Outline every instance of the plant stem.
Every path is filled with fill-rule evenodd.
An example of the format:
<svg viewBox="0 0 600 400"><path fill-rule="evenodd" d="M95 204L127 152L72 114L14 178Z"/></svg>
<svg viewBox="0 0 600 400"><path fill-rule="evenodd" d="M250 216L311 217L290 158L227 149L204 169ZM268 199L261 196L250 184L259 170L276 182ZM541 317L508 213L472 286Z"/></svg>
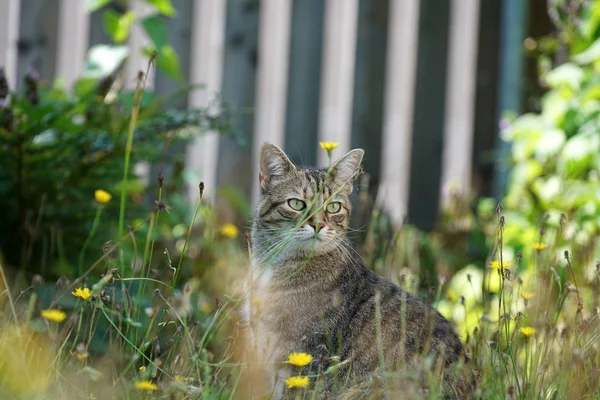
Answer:
<svg viewBox="0 0 600 400"><path fill-rule="evenodd" d="M139 74L134 97L134 103L132 109L128 130L125 155L123 177L121 185L121 193L119 219L118 237L123 237L124 228L126 201L126 197L128 177L129 166L131 158L133 139L141 104L140 99L144 89L145 82L143 73ZM122 249L120 249L120 270L122 277L124 274L124 266ZM150 67L149 63L148 70Z"/></svg>
<svg viewBox="0 0 600 400"><path fill-rule="evenodd" d="M174 290L176 284L177 278L180 270L181 264L183 260L191 234L197 216L203 199L203 194L204 184L201 182L199 186L199 196L193 216L192 220L188 228L188 230L184 244L175 273L174 273L172 286Z"/></svg>
<svg viewBox="0 0 600 400"><path fill-rule="evenodd" d="M97 231L100 221L100 217L102 213L103 207L101 204L97 209L94 221L91 229L86 241L83 246L79 256L78 267L78 276L82 274L82 269L84 261L85 253L91 241L95 235Z"/></svg>

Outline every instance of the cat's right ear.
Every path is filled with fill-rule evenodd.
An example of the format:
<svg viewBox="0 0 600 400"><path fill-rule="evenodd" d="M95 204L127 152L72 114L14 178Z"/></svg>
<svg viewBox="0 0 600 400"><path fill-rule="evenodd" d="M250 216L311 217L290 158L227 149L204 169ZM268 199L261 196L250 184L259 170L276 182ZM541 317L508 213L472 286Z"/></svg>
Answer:
<svg viewBox="0 0 600 400"><path fill-rule="evenodd" d="M260 184L263 188L271 181L280 177L282 177L296 169L294 165L285 154L282 149L275 145L270 143L264 143L261 149L260 161L259 180Z"/></svg>

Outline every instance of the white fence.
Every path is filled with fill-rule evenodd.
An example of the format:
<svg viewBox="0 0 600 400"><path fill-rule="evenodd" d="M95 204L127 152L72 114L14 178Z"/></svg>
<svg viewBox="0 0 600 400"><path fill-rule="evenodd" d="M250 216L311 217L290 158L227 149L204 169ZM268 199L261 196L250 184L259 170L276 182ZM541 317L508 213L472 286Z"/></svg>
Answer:
<svg viewBox="0 0 600 400"><path fill-rule="evenodd" d="M379 203L398 220L406 214L409 195L411 148L413 133L413 114L419 38L419 13L421 0L389 0L387 54L383 116L382 143L380 154L368 154L370 158L381 157ZM471 179L476 72L480 0L450 0L450 19L446 89L446 108L444 120L444 145L442 165L442 187L454 181L469 190ZM325 164L324 152L318 150L318 140L336 141L341 144L339 154L350 149L359 0L325 0L318 128L317 139L313 145L320 164ZM286 101L289 75L291 17L294 0L261 0L258 51L252 156L252 176L256 176L258 150L264 140L285 146ZM227 0L195 0L193 4L189 66L190 83L204 83L207 91L191 93L188 101L190 107L209 105L223 85L225 34L227 16ZM81 74L89 43L90 19L83 0L59 0L55 74L70 84ZM11 81L16 81L20 13L23 0L1 0L0 5L0 66L4 66ZM217 181L219 137L210 133L188 148L188 166L197 171L209 187L215 187ZM135 74L146 65L139 51L148 41L141 29L133 29L128 43L132 54L126 73L126 82L135 82ZM136 12L143 15L153 11L140 1L131 1Z"/></svg>

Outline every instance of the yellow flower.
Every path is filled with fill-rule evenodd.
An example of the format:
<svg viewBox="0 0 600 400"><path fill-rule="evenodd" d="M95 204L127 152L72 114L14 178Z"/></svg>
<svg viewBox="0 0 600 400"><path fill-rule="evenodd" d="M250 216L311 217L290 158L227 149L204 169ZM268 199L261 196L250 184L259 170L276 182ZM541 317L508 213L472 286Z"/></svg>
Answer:
<svg viewBox="0 0 600 400"><path fill-rule="evenodd" d="M100 189L99 189L95 191L95 199L97 203L102 205L107 203L111 200L112 196L110 193L104 190Z"/></svg>
<svg viewBox="0 0 600 400"><path fill-rule="evenodd" d="M538 243L534 243L532 247L536 250L541 250L545 248L546 246L546 244L542 242L536 242Z"/></svg>
<svg viewBox="0 0 600 400"><path fill-rule="evenodd" d="M184 380L184 378L183 377L179 375L175 375L174 380L175 378L175 381L179 382L183 382Z"/></svg>
<svg viewBox="0 0 600 400"><path fill-rule="evenodd" d="M490 268L498 270L501 269L500 264L500 262L496 260L495 260L490 263ZM504 261L506 262L502 262L502 269L508 269L510 264L511 263Z"/></svg>
<svg viewBox="0 0 600 400"><path fill-rule="evenodd" d="M520 329L520 332L527 338L534 336L536 331L535 328L529 327L524 327Z"/></svg>
<svg viewBox="0 0 600 400"><path fill-rule="evenodd" d="M292 353L288 356L288 359L287 363L297 366L302 367L308 365L313 359L312 355L305 353Z"/></svg>
<svg viewBox="0 0 600 400"><path fill-rule="evenodd" d="M339 146L339 143L335 142L319 142L320 147L325 150L329 152L331 152L331 151Z"/></svg>
<svg viewBox="0 0 600 400"><path fill-rule="evenodd" d="M82 361L88 358L89 354L86 352L82 352L84 353L78 353L76 354L76 358L80 361Z"/></svg>
<svg viewBox="0 0 600 400"><path fill-rule="evenodd" d="M71 294L74 295L76 297L78 297L84 300L87 300L91 295L92 294L90 289L88 288L78 288Z"/></svg>
<svg viewBox="0 0 600 400"><path fill-rule="evenodd" d="M208 314L212 312L213 308L208 302L207 302L203 304L200 309L203 313Z"/></svg>
<svg viewBox="0 0 600 400"><path fill-rule="evenodd" d="M223 236L233 239L237 237L239 232L236 226L232 224L228 223L226 224L225 224L221 227L220 232Z"/></svg>
<svg viewBox="0 0 600 400"><path fill-rule="evenodd" d="M524 300L528 300L534 297L535 294L532 292L522 291L521 293L520 291L520 295Z"/></svg>
<svg viewBox="0 0 600 400"><path fill-rule="evenodd" d="M159 389L158 385L150 381L146 380L144 381L139 381L135 383L135 385L136 389L141 390L154 391Z"/></svg>
<svg viewBox="0 0 600 400"><path fill-rule="evenodd" d="M139 371L141 372L145 372L146 370L146 366L141 366L140 368L139 366Z"/></svg>
<svg viewBox="0 0 600 400"><path fill-rule="evenodd" d="M54 322L59 322L59 323L65 320L67 316L68 315L64 312L56 309L49 309L47 310L43 310L42 309L41 314L46 320Z"/></svg>
<svg viewBox="0 0 600 400"><path fill-rule="evenodd" d="M289 388L302 388L308 386L309 382L309 378L307 377L303 377L297 376L299 377L291 377L285 380L288 387Z"/></svg>

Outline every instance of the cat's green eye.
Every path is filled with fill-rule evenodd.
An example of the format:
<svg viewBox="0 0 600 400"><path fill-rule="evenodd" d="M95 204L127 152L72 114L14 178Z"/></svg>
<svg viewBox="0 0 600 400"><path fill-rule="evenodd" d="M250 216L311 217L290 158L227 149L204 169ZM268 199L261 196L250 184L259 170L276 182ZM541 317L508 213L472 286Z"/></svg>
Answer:
<svg viewBox="0 0 600 400"><path fill-rule="evenodd" d="M293 210L300 211L306 208L306 203L301 200L294 198L288 200L288 204Z"/></svg>
<svg viewBox="0 0 600 400"><path fill-rule="evenodd" d="M327 203L326 211L329 213L333 214L339 212L341 209L341 203L339 202L333 202L328 204Z"/></svg>

